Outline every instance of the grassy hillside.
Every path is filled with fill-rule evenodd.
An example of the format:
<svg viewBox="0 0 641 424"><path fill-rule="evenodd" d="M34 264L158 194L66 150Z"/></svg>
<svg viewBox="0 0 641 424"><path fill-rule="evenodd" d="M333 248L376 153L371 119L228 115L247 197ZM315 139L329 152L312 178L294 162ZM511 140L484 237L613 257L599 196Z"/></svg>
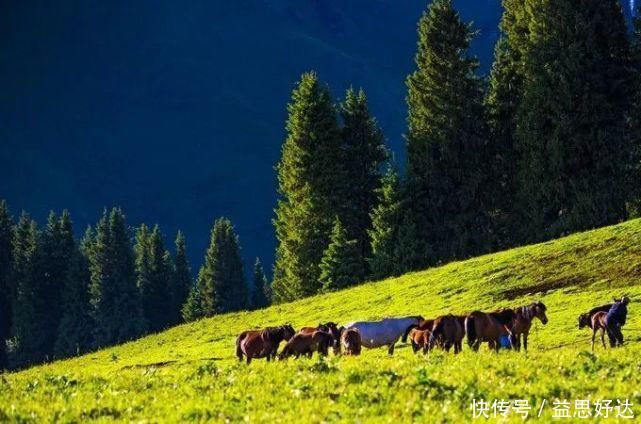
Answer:
<svg viewBox="0 0 641 424"><path fill-rule="evenodd" d="M462 422L471 420L470 399L528 399L536 416L543 398L548 400L540 420L551 421L553 399L630 399L636 414L641 414L641 331L637 302L641 299L641 220L637 220L549 242L449 264L441 267L259 311L230 314L178 327L131 343L73 359L0 376L0 421L33 422L49 421L122 420L178 421L191 420L271 422L313 421L441 421ZM257 360L249 366L234 359L234 336L243 329L291 322L296 327L329 320L340 321L419 313L428 318L447 312L461 313L472 310L524 304L535 299L542 300L548 305L549 325L535 324L529 354L511 352L491 353L485 348L476 355L465 346L462 355L435 353L428 358L417 356L401 344L393 357L387 357L385 349L367 350L358 358L303 359L272 363ZM577 314L624 292L632 298L631 316L624 332L630 343L622 349L590 352L589 333L577 329ZM521 422L520 415L510 414L508 421Z"/></svg>

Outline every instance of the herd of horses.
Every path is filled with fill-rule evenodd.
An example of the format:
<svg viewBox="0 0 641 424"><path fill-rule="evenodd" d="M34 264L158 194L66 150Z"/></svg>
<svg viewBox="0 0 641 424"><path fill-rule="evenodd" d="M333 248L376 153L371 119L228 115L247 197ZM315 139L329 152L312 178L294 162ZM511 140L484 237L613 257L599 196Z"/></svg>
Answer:
<svg viewBox="0 0 641 424"><path fill-rule="evenodd" d="M505 308L491 312L476 311L465 315L456 315L448 314L432 319L425 319L421 316L413 316L397 318L388 318L378 321L355 321L339 327L336 323L330 322L313 327L303 327L297 332L290 324L262 329L244 331L236 338L236 355L241 362L245 358L248 364L254 359L265 358L269 361L277 358L282 359L305 356L311 357L315 351L322 356L327 356L331 348L334 354L359 355L362 347L369 348L387 347L389 355L393 354L396 343L401 339L404 344L409 340L415 353L421 351L426 354L436 347L449 352L453 348L455 353L461 352L465 337L470 348L477 352L482 343L487 343L491 350L499 351L502 347L527 350L529 333L534 319L539 319L543 325L547 324L546 307L542 302L537 301L527 305L514 308ZM279 345L285 340L285 346L278 355Z"/></svg>

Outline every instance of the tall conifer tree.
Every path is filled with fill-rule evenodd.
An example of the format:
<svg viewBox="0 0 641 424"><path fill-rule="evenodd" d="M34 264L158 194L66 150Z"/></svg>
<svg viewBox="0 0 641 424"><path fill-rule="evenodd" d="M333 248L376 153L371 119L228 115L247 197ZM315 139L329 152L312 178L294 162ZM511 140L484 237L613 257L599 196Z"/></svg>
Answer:
<svg viewBox="0 0 641 424"><path fill-rule="evenodd" d="M253 270L253 278L252 299L251 304L252 308L256 309L265 307L269 305L271 296L269 283L265 275L262 264L259 258L256 259Z"/></svg>
<svg viewBox="0 0 641 424"><path fill-rule="evenodd" d="M323 255L320 266L320 281L324 290L337 290L346 288L359 282L363 282L365 277L365 272L357 240L353 239L349 241L347 230L341 223L340 219L336 218L331 235L330 243Z"/></svg>
<svg viewBox="0 0 641 424"><path fill-rule="evenodd" d="M621 7L618 0L538 0L531 9L529 41L523 57L524 81L524 96L518 111L516 130L520 155L518 199L524 238L535 241L616 222L625 217L628 192L625 182L632 152L626 134L626 112L631 104L628 89L630 79L628 62L629 46Z"/></svg>
<svg viewBox="0 0 641 424"><path fill-rule="evenodd" d="M398 241L398 232L401 224L402 214L402 207L399 177L395 169L391 165L383 177L381 186L377 191L377 205L371 213L372 228L369 232L371 243L372 253L369 263L372 279L382 279L397 274L399 270L395 252Z"/></svg>
<svg viewBox="0 0 641 424"><path fill-rule="evenodd" d="M319 289L320 261L328 244L334 217L339 216L345 196L346 183L340 133L335 109L328 88L320 82L314 72L304 74L294 90L288 107L287 136L282 149L282 155L277 167L280 198L276 210L275 225L277 241L277 247L273 289L276 302L287 301L316 293Z"/></svg>
<svg viewBox="0 0 641 424"><path fill-rule="evenodd" d="M245 282L238 238L234 231L231 221L225 218L219 218L215 222L211 232L210 244L207 250L204 261L198 276L198 292L202 301L202 310L205 316L211 316L215 314L239 310L246 307L248 299L246 282Z"/></svg>
<svg viewBox="0 0 641 424"><path fill-rule="evenodd" d="M109 212L105 211L96 226L96 233L90 250L89 265L91 275L90 288L90 297L96 330L95 341L98 346L103 346L128 340L139 336L144 333L146 327L142 311L139 291L136 283L135 260L125 222L125 217L121 209L115 208Z"/></svg>
<svg viewBox="0 0 641 424"><path fill-rule="evenodd" d="M482 200L482 191L486 178L484 147L484 133L481 80L475 74L479 62L467 54L473 33L469 26L463 23L449 0L434 0L418 24L418 51L416 57L417 70L407 78L409 108L407 140L408 158L408 184L410 200L411 221L416 225L417 240L428 245L419 248L423 266L439 260L467 256L483 251L486 247L488 225Z"/></svg>
<svg viewBox="0 0 641 424"><path fill-rule="evenodd" d="M12 230L13 222L7 204L5 200L0 200L0 371L7 368L8 364L6 345L6 341L9 337L11 332L12 310L13 299L15 292L15 288L10 276L10 272L12 253Z"/></svg>
<svg viewBox="0 0 641 424"><path fill-rule="evenodd" d="M178 324L182 318L182 308L187 300L190 290L193 285L191 270L187 256L186 249L186 243L184 234L180 230L177 234L175 242L175 254L173 274L172 295L172 319L174 324Z"/></svg>
<svg viewBox="0 0 641 424"><path fill-rule="evenodd" d="M58 332L53 354L58 358L60 358L81 354L89 350L93 343L93 327L90 313L89 294L89 287L90 275L87 257L92 241L92 229L88 228L79 248L74 249L71 265L67 274L62 295L62 316L58 328Z"/></svg>
<svg viewBox="0 0 641 424"><path fill-rule="evenodd" d="M21 365L42 362L48 358L47 351L48 333L45 321L47 317L44 312L48 306L43 295L44 291L42 269L42 246L41 235L36 224L24 211L15 227L13 240L11 279L16 288L15 298L12 313L12 332L16 342L16 364Z"/></svg>
<svg viewBox="0 0 641 424"><path fill-rule="evenodd" d="M387 158L387 153L382 132L369 111L365 94L363 90L356 92L351 88L346 91L345 98L340 106L340 115L342 122L341 134L344 154L345 179L343 184L346 185L344 201L342 202L341 221L345 227L349 238L356 240L359 253L362 261L371 255L371 248L367 231L371 229L372 223L370 214L377 204L377 192L381 184L381 165Z"/></svg>

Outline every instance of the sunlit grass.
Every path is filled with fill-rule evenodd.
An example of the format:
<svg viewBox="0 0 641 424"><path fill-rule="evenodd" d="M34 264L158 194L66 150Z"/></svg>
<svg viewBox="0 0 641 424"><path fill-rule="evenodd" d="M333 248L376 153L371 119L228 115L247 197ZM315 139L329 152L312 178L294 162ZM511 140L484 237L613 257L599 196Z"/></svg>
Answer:
<svg viewBox="0 0 641 424"><path fill-rule="evenodd" d="M180 421L191 420L271 422L370 421L469 422L471 399L528 399L535 409L543 399L629 399L641 415L641 326L637 303L641 298L641 220L634 221L545 243L449 264L441 267L259 311L229 314L182 326L140 340L73 359L0 376L0 421L52 421L121 420ZM413 355L410 349L400 344L393 357L387 357L385 349L365 350L363 356L276 362L254 361L249 367L234 358L234 336L242 329L290 322L297 327L330 320L341 322L396 315L415 314L431 317L447 312L461 313L474 310L524 304L535 299L543 300L548 307L549 325L537 323L531 336L529 353L503 352L496 356L484 349L477 355L467 349L459 356L437 352L428 357ZM632 297L630 320L623 331L630 343L622 349L590 352L589 332L577 328L577 314L625 293ZM551 407L544 412L540 420L551 420ZM521 422L520 416L511 415L509 420Z"/></svg>

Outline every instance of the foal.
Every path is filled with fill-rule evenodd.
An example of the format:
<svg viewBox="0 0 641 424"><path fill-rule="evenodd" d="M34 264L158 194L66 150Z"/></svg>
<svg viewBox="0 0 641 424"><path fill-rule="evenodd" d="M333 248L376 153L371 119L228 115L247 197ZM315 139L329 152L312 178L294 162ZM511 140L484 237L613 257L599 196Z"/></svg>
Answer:
<svg viewBox="0 0 641 424"><path fill-rule="evenodd" d="M579 322L579 328L583 328L587 326L591 327L592 331L592 342L591 347L593 352L594 350L595 340L596 334L600 329L601 333L601 340L604 348L606 348L605 340L605 334L607 331L609 339L613 338L607 330L607 312L603 311L598 311L590 317L588 316L582 317Z"/></svg>

